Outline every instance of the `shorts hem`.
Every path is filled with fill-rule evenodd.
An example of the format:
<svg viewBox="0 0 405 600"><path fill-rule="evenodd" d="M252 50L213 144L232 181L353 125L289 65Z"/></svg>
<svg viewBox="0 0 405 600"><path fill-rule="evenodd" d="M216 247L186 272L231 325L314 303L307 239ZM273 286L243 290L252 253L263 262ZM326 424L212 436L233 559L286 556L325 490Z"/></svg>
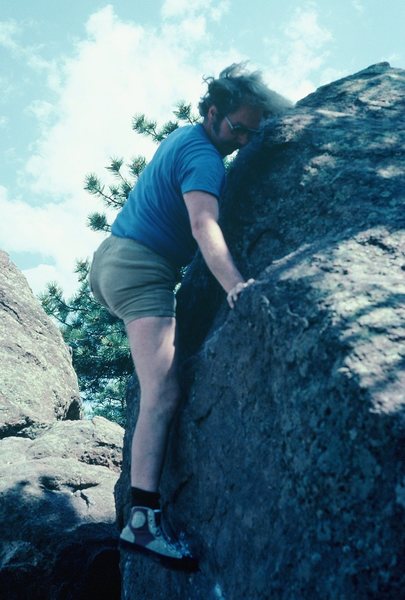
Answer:
<svg viewBox="0 0 405 600"><path fill-rule="evenodd" d="M175 312L171 311L156 311L150 310L152 311L147 311L123 317L121 318L126 326L131 322L138 319L146 317L166 317L175 318L176 316Z"/></svg>

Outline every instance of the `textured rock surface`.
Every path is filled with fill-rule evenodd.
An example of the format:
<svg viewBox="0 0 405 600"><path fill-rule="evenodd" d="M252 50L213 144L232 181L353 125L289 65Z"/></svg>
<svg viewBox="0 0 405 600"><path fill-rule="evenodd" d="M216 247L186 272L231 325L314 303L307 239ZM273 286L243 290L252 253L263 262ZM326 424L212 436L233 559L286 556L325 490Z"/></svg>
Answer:
<svg viewBox="0 0 405 600"><path fill-rule="evenodd" d="M58 419L79 419L81 414L81 406L76 376L71 365L71 359L68 349L62 340L61 334L45 313L37 300L32 293L25 279L9 259L7 254L0 250L0 362L1 366L0 379L0 438L9 435L14 435L23 429L37 423L50 423Z"/></svg>
<svg viewBox="0 0 405 600"><path fill-rule="evenodd" d="M191 533L201 554L201 572L192 576L167 572L126 553L121 557L125 600L170 599L211 600L311 600L315 598L355 600L400 598L405 586L403 564L403 533L405 498L403 447L404 438L405 238L404 158L405 138L405 72L383 63L319 89L282 118L269 123L262 138L238 156L222 211L222 222L233 252L244 274L257 277L257 283L245 292L234 311L228 311L222 295L197 258L180 295L179 310L188 394L172 436L162 489L172 522ZM124 473L118 493L119 509L124 510L128 457L126 451Z"/></svg>
<svg viewBox="0 0 405 600"><path fill-rule="evenodd" d="M117 570L116 532L113 492L120 467L122 448L122 429L117 425L97 416L91 421L60 422L47 427L36 438L10 437L0 440L0 453L2 460L0 468L0 518L2 533L0 545L0 589L2 597L20 600L22 592L31 598L78 598L92 564L107 552L111 557L108 570L104 568L103 582ZM82 559L75 566L75 554ZM88 598L95 598L96 594L88 594Z"/></svg>
<svg viewBox="0 0 405 600"><path fill-rule="evenodd" d="M89 600L107 597L112 600L120 596L117 543L118 532L116 528L113 492L121 464L123 429L99 416L91 420L79 420L81 409L76 377L72 367L69 353L59 333L33 296L24 278L10 262L4 253L0 253L1 268L0 283L0 326L1 385L0 408L2 417L0 441L0 597L9 600Z"/></svg>

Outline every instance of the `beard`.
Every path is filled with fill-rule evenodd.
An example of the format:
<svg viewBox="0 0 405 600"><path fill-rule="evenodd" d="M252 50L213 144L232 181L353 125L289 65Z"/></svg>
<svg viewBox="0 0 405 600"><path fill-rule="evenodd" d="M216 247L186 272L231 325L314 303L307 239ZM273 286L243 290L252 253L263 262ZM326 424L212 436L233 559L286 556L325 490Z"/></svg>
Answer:
<svg viewBox="0 0 405 600"><path fill-rule="evenodd" d="M235 141L223 141L215 140L214 144L220 152L222 156L226 156L233 153L240 148L240 144ZM220 136L221 125L224 119L224 117L218 113L216 113L215 117L212 123L212 129L216 136Z"/></svg>
<svg viewBox="0 0 405 600"><path fill-rule="evenodd" d="M212 125L214 132L218 135L220 131L220 126L224 118L217 112L215 115L215 117Z"/></svg>

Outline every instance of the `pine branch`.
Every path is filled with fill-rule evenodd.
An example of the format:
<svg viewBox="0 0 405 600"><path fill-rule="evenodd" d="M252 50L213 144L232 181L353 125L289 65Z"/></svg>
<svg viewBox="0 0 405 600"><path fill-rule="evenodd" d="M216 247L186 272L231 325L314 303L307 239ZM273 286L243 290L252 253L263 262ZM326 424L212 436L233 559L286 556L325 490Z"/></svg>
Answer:
<svg viewBox="0 0 405 600"><path fill-rule="evenodd" d="M95 212L90 214L87 218L88 222L88 226L94 231L101 231L110 232L112 227L108 224L106 216L104 213L97 213Z"/></svg>
<svg viewBox="0 0 405 600"><path fill-rule="evenodd" d="M133 175L135 179L138 179L140 175L145 168L147 164L147 162L144 156L140 155L139 155L132 159L131 163L128 164L128 166L132 175Z"/></svg>
<svg viewBox="0 0 405 600"><path fill-rule="evenodd" d="M187 122L193 125L200 121L200 117L192 114L191 109L191 104L187 104L183 101L179 101L177 105L177 109L173 110L173 114L181 121Z"/></svg>
<svg viewBox="0 0 405 600"><path fill-rule="evenodd" d="M132 128L139 133L151 137L156 141L158 141L158 133L156 129L157 124L156 121L147 120L144 114L139 114L134 116L132 123Z"/></svg>
<svg viewBox="0 0 405 600"><path fill-rule="evenodd" d="M107 206L111 206L121 208L122 204L113 197L113 195L109 195L104 192L105 186L101 184L100 180L98 178L95 174L90 174L85 177L85 182L84 189L90 193L90 194L98 196L102 198Z"/></svg>
<svg viewBox="0 0 405 600"><path fill-rule="evenodd" d="M132 186L130 184L124 177L121 172L122 164L123 166L124 160L121 158L111 158L111 163L110 165L106 167L106 169L113 173L121 182L125 187L125 190L128 186L131 189Z"/></svg>

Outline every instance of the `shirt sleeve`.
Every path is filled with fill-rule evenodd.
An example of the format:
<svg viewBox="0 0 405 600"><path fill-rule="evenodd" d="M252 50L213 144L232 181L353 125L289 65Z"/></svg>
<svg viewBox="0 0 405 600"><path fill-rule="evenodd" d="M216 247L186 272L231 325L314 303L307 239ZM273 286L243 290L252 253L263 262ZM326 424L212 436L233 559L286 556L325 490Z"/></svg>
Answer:
<svg viewBox="0 0 405 600"><path fill-rule="evenodd" d="M185 164L180 169L179 178L180 188L183 195L188 192L195 191L202 191L213 195L219 199L222 195L225 183L225 169L222 161L219 155L208 153L196 153L189 157Z"/></svg>

